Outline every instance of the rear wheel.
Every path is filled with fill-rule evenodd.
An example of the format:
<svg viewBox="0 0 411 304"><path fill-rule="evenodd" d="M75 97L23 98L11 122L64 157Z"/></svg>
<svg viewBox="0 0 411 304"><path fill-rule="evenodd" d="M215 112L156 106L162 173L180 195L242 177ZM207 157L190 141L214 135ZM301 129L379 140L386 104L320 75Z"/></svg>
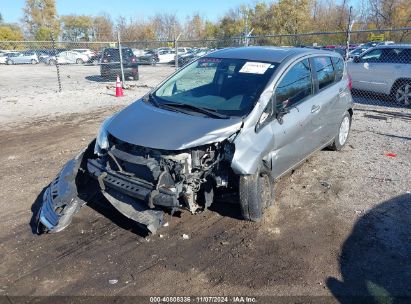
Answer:
<svg viewBox="0 0 411 304"><path fill-rule="evenodd" d="M49 65L56 65L57 63L57 61L53 59L52 59L50 60L49 61Z"/></svg>
<svg viewBox="0 0 411 304"><path fill-rule="evenodd" d="M411 105L411 80L403 80L398 82L395 86L393 90L393 94L392 94L395 101L396 102L402 105L409 106Z"/></svg>
<svg viewBox="0 0 411 304"><path fill-rule="evenodd" d="M31 62L31 64L37 64L37 61L34 59L32 59Z"/></svg>
<svg viewBox="0 0 411 304"><path fill-rule="evenodd" d="M12 65L13 63L13 61L9 59L6 61L7 66L8 65Z"/></svg>
<svg viewBox="0 0 411 304"><path fill-rule="evenodd" d="M335 151L340 151L344 147L347 142L349 135L351 124L351 116L347 111L344 115L337 133L334 139L334 141L330 148Z"/></svg>
<svg viewBox="0 0 411 304"><path fill-rule="evenodd" d="M274 199L273 180L270 175L259 170L258 172L252 175L244 175L240 176L239 183L239 198L242 216L247 220L256 222L260 221L263 215L265 209L270 206L274 204Z"/></svg>
<svg viewBox="0 0 411 304"><path fill-rule="evenodd" d="M83 64L84 62L81 58L77 58L76 61L77 64Z"/></svg>

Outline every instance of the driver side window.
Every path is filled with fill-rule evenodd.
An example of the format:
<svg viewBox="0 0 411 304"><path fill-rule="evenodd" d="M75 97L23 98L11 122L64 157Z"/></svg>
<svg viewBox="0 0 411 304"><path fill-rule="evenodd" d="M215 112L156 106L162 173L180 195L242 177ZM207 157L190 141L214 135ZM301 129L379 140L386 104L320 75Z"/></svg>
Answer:
<svg viewBox="0 0 411 304"><path fill-rule="evenodd" d="M312 87L312 80L311 73L310 64L308 59L304 59L293 66L286 74L282 79L278 85L275 91L276 103L277 108L287 108L296 105L301 102L309 96L313 94Z"/></svg>

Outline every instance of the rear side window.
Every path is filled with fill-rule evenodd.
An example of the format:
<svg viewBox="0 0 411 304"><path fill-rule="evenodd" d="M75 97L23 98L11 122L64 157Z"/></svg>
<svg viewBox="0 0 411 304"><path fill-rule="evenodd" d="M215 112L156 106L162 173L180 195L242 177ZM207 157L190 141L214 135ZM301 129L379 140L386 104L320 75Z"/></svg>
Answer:
<svg viewBox="0 0 411 304"><path fill-rule="evenodd" d="M312 95L312 81L309 61L306 59L299 62L292 67L286 74L277 87L275 92L276 96L276 101L277 105L284 107L292 106L297 104L307 97Z"/></svg>
<svg viewBox="0 0 411 304"><path fill-rule="evenodd" d="M400 63L411 64L411 48L409 49L402 49L400 53L398 55L398 63Z"/></svg>
<svg viewBox="0 0 411 304"><path fill-rule="evenodd" d="M318 81L319 85L319 90L325 88L334 82L335 77L334 70L331 60L331 58L326 56L322 56L324 57L317 57L313 58L314 64L314 68L317 74Z"/></svg>
<svg viewBox="0 0 411 304"><path fill-rule="evenodd" d="M341 80L343 76L344 68L344 62L342 58L332 57L332 60L334 64L335 72L335 82L337 82Z"/></svg>

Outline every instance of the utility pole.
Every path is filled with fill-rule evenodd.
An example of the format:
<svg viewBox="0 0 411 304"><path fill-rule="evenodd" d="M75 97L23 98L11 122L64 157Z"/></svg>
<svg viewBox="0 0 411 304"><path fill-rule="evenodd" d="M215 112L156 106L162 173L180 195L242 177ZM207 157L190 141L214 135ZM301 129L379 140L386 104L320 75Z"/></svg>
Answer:
<svg viewBox="0 0 411 304"><path fill-rule="evenodd" d="M124 77L123 60L122 55L122 51L120 37L120 29L118 29L117 34L118 45L119 53L120 65L122 80L122 87L124 87L125 78Z"/></svg>

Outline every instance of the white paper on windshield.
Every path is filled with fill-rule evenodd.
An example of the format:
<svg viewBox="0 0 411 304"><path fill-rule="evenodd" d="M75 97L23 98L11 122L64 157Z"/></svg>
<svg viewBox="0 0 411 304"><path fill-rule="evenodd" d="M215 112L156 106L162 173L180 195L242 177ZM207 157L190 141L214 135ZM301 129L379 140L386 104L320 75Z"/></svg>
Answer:
<svg viewBox="0 0 411 304"><path fill-rule="evenodd" d="M271 65L270 63L252 62L246 62L239 72L242 73L262 74L264 74L266 71Z"/></svg>

